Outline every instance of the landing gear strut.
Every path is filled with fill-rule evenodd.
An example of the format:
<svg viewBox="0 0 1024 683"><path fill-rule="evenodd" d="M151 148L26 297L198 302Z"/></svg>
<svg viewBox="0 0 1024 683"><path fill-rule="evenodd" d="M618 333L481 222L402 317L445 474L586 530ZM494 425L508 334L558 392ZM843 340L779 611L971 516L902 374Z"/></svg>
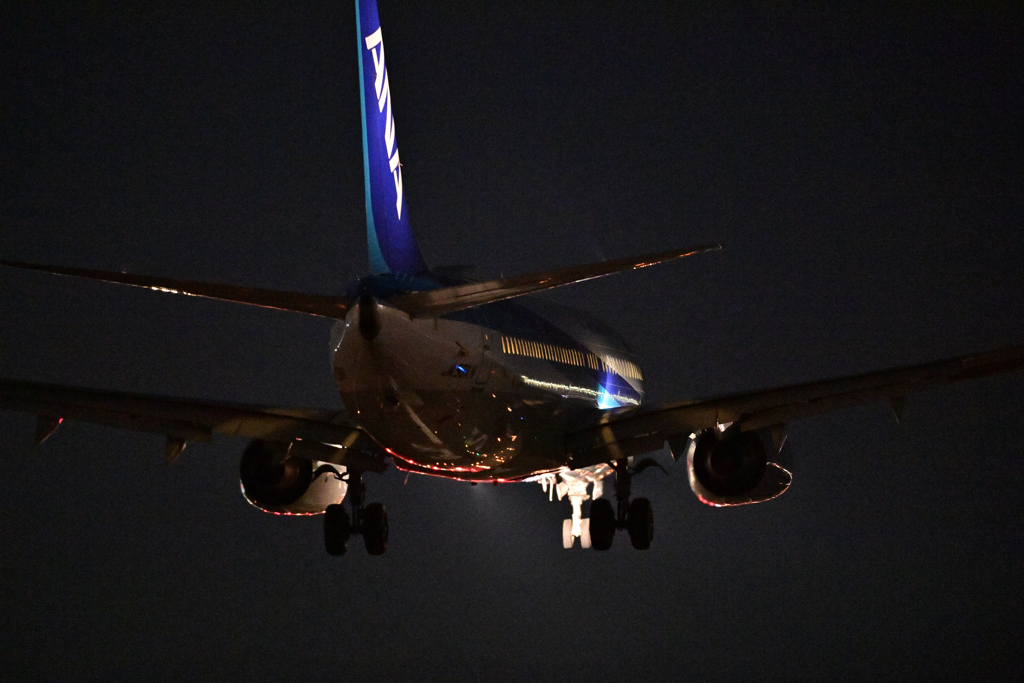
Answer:
<svg viewBox="0 0 1024 683"><path fill-rule="evenodd" d="M633 548L642 550L650 548L653 536L653 511L650 501L644 497L630 501L632 472L626 460L620 460L613 463L615 474L616 507L614 511L610 501L601 497L591 504L590 515L590 531L592 547L601 551L610 549L616 530L624 529L628 531Z"/></svg>
<svg viewBox="0 0 1024 683"><path fill-rule="evenodd" d="M333 504L326 507L324 518L324 537L326 550L330 555L339 556L345 554L348 542L353 534L362 534L368 552L372 555L381 555L386 551L388 539L388 526L387 513L383 505L375 502L365 506L365 485L362 481L362 472L350 468L347 473L348 481L348 497L351 508L351 519L343 504Z"/></svg>

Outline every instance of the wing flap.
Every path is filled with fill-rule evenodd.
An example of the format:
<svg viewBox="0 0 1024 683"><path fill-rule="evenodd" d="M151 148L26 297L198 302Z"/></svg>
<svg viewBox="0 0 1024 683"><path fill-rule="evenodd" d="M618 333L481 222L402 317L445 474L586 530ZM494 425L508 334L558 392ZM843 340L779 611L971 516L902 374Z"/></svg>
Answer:
<svg viewBox="0 0 1024 683"><path fill-rule="evenodd" d="M910 366L840 378L691 402L612 410L601 414L597 422L572 433L567 438L567 450L573 454L573 466L580 467L656 450L667 440L721 424L738 422L743 431L772 427L800 419L856 406L888 401L898 405L908 395L925 389L1024 369L1024 346L1014 346L978 354L973 354L931 363Z"/></svg>
<svg viewBox="0 0 1024 683"><path fill-rule="evenodd" d="M639 257L632 257L578 266L572 266L536 273L484 282L402 294L392 298L387 302L415 318L431 318L478 306L628 270L634 270L704 252L722 249L720 244L708 244L684 250L675 250Z"/></svg>
<svg viewBox="0 0 1024 683"><path fill-rule="evenodd" d="M348 299L328 296L254 288L232 285L199 282L159 277L17 262L0 260L0 266L29 270L144 288L156 291L193 296L338 319L344 319L350 304Z"/></svg>

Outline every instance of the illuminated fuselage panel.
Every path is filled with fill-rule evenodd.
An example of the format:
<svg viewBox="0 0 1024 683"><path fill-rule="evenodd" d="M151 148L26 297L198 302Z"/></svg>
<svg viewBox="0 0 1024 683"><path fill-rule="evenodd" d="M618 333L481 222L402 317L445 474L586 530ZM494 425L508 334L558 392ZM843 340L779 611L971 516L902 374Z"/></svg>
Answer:
<svg viewBox="0 0 1024 683"><path fill-rule="evenodd" d="M509 300L433 319L414 319L384 303L376 303L381 330L374 339L366 339L358 330L359 311L356 305L332 335L333 364L340 395L351 415L383 446L393 454L399 467L469 480L515 479L564 464L563 437L571 425L604 408L639 404L642 399L642 377L635 360L615 334L579 311L534 301L527 306Z"/></svg>

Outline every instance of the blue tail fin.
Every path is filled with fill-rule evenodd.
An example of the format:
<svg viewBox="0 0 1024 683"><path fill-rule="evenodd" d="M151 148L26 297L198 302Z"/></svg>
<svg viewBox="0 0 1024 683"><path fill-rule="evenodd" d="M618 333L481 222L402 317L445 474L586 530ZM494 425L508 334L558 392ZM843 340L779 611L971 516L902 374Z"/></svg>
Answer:
<svg viewBox="0 0 1024 683"><path fill-rule="evenodd" d="M359 67L362 80L360 92L361 104L368 242L371 272L375 273L398 272L412 274L426 271L427 267L412 234L406 210L389 85L376 0L355 0L358 37Z"/></svg>

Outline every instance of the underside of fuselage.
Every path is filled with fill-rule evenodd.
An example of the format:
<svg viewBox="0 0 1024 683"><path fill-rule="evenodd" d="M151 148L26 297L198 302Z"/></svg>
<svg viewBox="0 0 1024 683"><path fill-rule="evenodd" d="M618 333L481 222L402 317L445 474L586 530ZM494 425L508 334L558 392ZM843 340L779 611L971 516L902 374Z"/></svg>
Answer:
<svg viewBox="0 0 1024 683"><path fill-rule="evenodd" d="M339 392L351 416L392 455L396 466L412 471L470 481L511 481L559 470L568 464L563 435L602 409L641 403L643 390L641 373L624 343L618 336L585 313L543 302L499 302L438 318L415 319L379 299L366 297L337 323L332 338L333 368ZM360 326L361 315L375 319L375 329L368 335Z"/></svg>

